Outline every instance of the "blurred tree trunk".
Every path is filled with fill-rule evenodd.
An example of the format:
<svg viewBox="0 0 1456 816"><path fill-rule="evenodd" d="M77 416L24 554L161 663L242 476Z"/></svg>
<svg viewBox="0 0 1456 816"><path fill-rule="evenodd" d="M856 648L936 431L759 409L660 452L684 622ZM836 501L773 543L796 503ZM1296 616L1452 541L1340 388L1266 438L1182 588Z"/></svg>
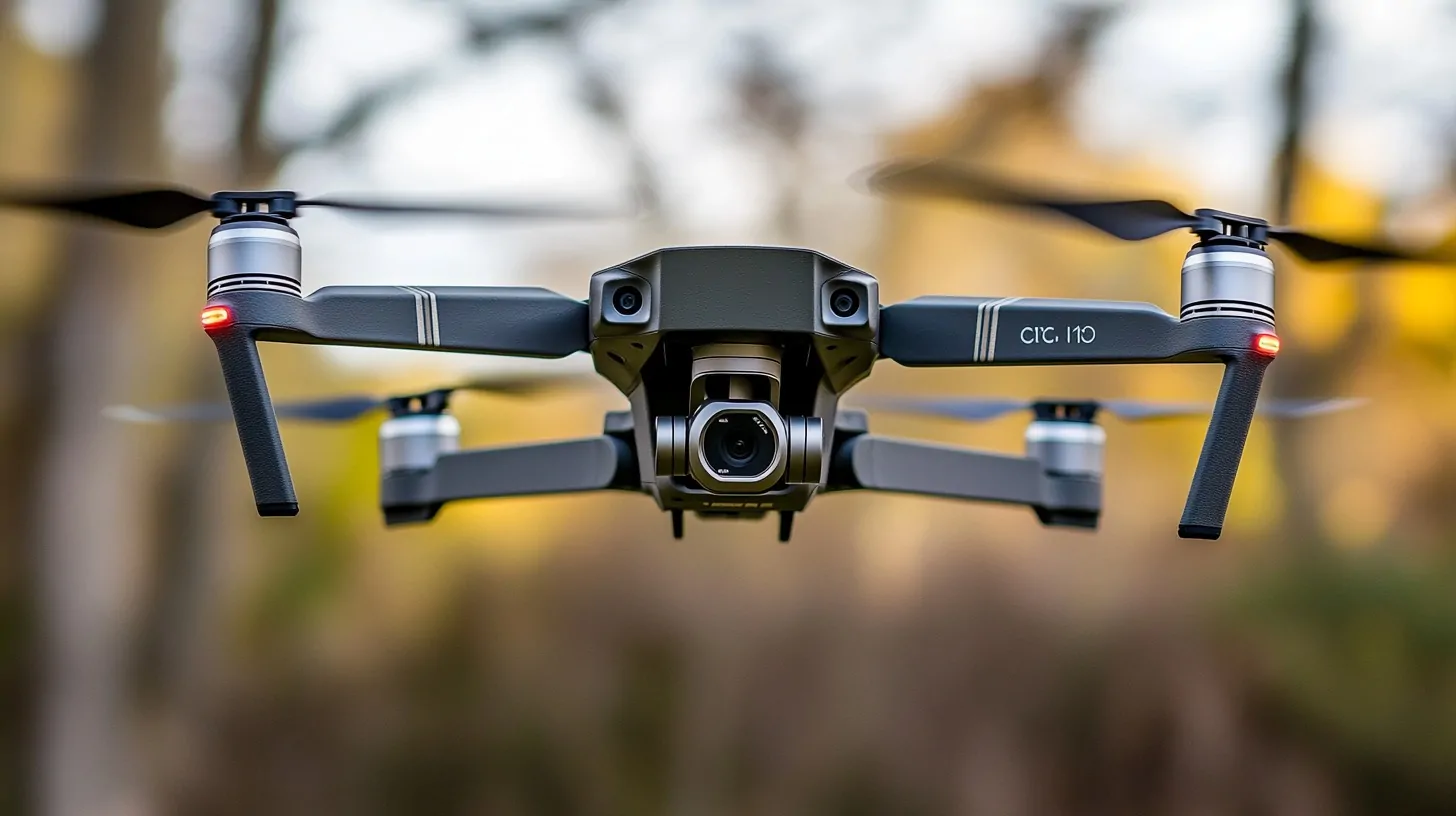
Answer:
<svg viewBox="0 0 1456 816"><path fill-rule="evenodd" d="M1299 163L1302 156L1307 114L1307 91L1310 59L1314 36L1314 13L1312 0L1293 0L1291 7L1293 16L1288 56L1279 83L1281 126L1274 162L1273 211L1277 223L1291 223ZM1301 423L1274 423L1273 430L1275 465L1284 494L1282 521L1284 537L1289 545L1304 546L1319 536L1317 500L1302 472L1308 440ZM1302 396L1319 390L1327 378L1326 368L1318 353L1304 350L1292 343L1273 368L1269 389L1278 397ZM1276 275L1276 304L1287 296L1289 283Z"/></svg>
<svg viewBox="0 0 1456 816"><path fill-rule="evenodd" d="M1274 162L1273 209L1276 223L1297 223L1297 190L1309 115L1308 102L1312 57L1318 42L1318 23L1314 0L1291 0L1292 24L1288 56L1279 83L1281 126ZM1317 545L1325 535L1321 522L1323 485L1313 477L1310 465L1320 438L1316 424L1280 421L1271 425L1276 468L1284 495L1282 514L1282 545L1301 548ZM1312 349L1289 343L1271 370L1270 395L1281 398L1337 396L1341 391L1344 375L1371 333L1373 317L1365 305L1369 300L1369 283L1361 278L1354 323L1339 341L1324 349ZM1289 297L1293 282L1289 269L1276 278L1276 304Z"/></svg>
<svg viewBox="0 0 1456 816"><path fill-rule="evenodd" d="M220 638L223 588L219 567L226 540L209 528L218 516L214 495L215 477L228 446L237 444L232 426L199 423L180 426L179 442L162 468L153 502L156 524L154 567L138 653L143 655L145 690L173 721L171 725L184 727L196 714L218 656L211 651ZM240 81L240 110L232 157L219 163L220 172L204 181L213 188L246 189L269 186L283 157L270 145L263 128L264 102L274 63L280 0L259 0L251 6L251 30L244 38L248 43ZM213 348L199 332L178 371L184 385L180 392L182 401L227 400Z"/></svg>
<svg viewBox="0 0 1456 816"><path fill-rule="evenodd" d="M60 257L30 333L25 388L28 421L21 426L39 442L31 508L38 579L43 697L40 708L38 812L50 814L89 814L147 809L129 764L132 746L126 745L127 649L131 617L130 576L137 554L138 466L121 433L102 418L101 408L120 393L139 360L143 340L135 313L140 294L141 246L86 224L67 228ZM102 3L97 35L82 61L73 143L77 176L88 181L158 174L161 168L159 113L163 94L161 25L165 0L113 0Z"/></svg>

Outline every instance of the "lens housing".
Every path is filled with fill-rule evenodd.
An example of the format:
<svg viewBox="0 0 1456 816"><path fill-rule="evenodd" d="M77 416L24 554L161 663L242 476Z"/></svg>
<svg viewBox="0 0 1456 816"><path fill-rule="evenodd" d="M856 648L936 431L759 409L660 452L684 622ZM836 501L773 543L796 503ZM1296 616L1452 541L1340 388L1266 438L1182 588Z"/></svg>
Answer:
<svg viewBox="0 0 1456 816"><path fill-rule="evenodd" d="M833 313L838 317L847 318L853 315L859 310L860 300L859 296L854 290L847 287L843 287L834 291L830 300L830 306Z"/></svg>
<svg viewBox="0 0 1456 816"><path fill-rule="evenodd" d="M617 289L613 296L613 304L617 311L624 315L633 315L641 309L643 304L643 296L641 290L635 286L625 285Z"/></svg>
<svg viewBox="0 0 1456 816"><path fill-rule="evenodd" d="M775 409L766 403L743 401L717 401L705 403L695 414L688 430L688 461L690 474L707 490L726 493L749 493L767 491L784 477L788 458L788 432L783 419Z"/></svg>

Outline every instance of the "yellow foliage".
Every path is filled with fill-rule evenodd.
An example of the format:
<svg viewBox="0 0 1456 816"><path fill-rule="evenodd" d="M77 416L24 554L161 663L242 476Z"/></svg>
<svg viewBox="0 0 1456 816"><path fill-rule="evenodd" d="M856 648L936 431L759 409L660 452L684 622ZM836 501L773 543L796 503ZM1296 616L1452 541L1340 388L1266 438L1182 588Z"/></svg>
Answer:
<svg viewBox="0 0 1456 816"><path fill-rule="evenodd" d="M1389 495L1375 479L1363 474L1350 474L1338 482L1326 498L1323 510L1323 526L1332 540L1341 545L1350 548L1366 546L1377 541L1388 532L1393 516L1393 504Z"/></svg>
<svg viewBox="0 0 1456 816"><path fill-rule="evenodd" d="M1449 343L1456 335L1456 278L1449 272L1412 272L1392 275L1381 280L1382 310L1389 317L1389 321L1404 337L1424 343Z"/></svg>
<svg viewBox="0 0 1456 816"><path fill-rule="evenodd" d="M1280 335L1291 345L1297 344L1311 351L1325 351L1336 345L1349 330L1357 315L1356 283L1351 277L1332 274L1296 271L1284 271L1285 276L1298 276L1293 283L1285 288L1284 295L1277 304Z"/></svg>

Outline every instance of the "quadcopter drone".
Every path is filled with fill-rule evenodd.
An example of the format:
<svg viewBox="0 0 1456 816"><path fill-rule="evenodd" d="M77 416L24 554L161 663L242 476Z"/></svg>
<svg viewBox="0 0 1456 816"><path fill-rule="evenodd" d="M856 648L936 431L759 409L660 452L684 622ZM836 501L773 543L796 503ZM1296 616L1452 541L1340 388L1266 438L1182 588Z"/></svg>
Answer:
<svg viewBox="0 0 1456 816"><path fill-rule="evenodd" d="M1034 409L1025 456L1016 456L889 438L870 433L865 412L840 407L841 398L883 359L912 367L1187 363L1222 364L1225 370L1177 532L1181 538L1218 539L1265 371L1280 349L1274 326L1274 263L1265 248L1275 239L1309 260L1420 259L1389 248L1345 244L1213 209L1188 214L1160 201L1098 202L1032 194L962 168L919 162L885 165L869 181L877 191L944 195L1060 212L1125 240L1141 240L1184 227L1197 237L1182 263L1182 307L1176 317L1149 303L1013 297L929 296L881 306L875 277L811 249L758 246L668 247L594 272L585 302L539 287L331 286L303 295L300 236L290 224L302 206L325 206L366 211L531 216L591 214L551 207L413 205L302 198L285 191L199 195L174 189L102 195L8 195L0 203L78 213L155 230L207 212L219 219L208 245L208 288L200 322L216 347L257 510L261 516L292 516L300 511L279 431L278 418L347 419L380 408L390 415L380 426L381 504L386 525L429 521L449 502L489 497L613 490L648 494L672 517L674 534L681 537L684 514L752 519L780 513L780 538L787 541L794 517L820 492L876 490L1031 506L1043 525L1094 528L1101 512L1103 431L1094 422L1099 404L1077 399L1002 404L998 411ZM455 387L393 398L356 398L274 407L256 348L262 342L382 347L544 358L590 353L596 373L628 398L631 410L607 412L602 435L582 439L460 451L460 425L447 411ZM1275 415L1323 410L1313 404L1281 407ZM150 418L188 418L185 411ZM990 411L962 405L961 414Z"/></svg>

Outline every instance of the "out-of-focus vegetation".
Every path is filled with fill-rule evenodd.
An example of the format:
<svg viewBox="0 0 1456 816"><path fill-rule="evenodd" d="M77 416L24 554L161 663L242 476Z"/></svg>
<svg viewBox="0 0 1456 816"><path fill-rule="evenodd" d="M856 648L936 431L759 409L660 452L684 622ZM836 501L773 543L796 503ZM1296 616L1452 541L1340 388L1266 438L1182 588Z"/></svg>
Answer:
<svg viewBox="0 0 1456 816"><path fill-rule="evenodd" d="M214 351L196 327L205 225L148 237L0 212L0 812L91 813L1435 813L1456 810L1456 600L1452 541L1456 276L1445 270L1315 272L1281 256L1280 331L1286 346L1269 388L1283 395L1369 395L1370 408L1303 424L1255 426L1222 542L1193 546L1172 536L1203 433L1199 423L1109 427L1106 509L1099 534L1042 530L1025 510L885 496L829 495L798 520L792 545L776 545L769 525L690 521L682 542L648 500L610 495L451 505L432 526L385 532L376 509L375 428L287 428L283 433L304 509L295 520L256 519L232 427L124 427L101 417L103 405L219 398ZM1363 12L1339 2L1262 5L1279 54L1252 85L1246 60L1215 74L1248 90L1282 135L1252 162L1268 188L1199 200L1197 166L1170 163L1166 146L1095 150L1077 111L1117 103L1099 78L1129 38L1178 40L1195 4L878 2L485 3L400 0L295 3L282 0L0 0L0 178L8 182L170 180L205 188L373 184L397 163L433 180L472 177L516 122L552 106L572 108L604 147L567 158L621 168L612 185L644 204L649 217L617 233L556 231L531 245L494 236L453 259L471 270L509 256L531 265L514 279L581 294L589 272L661 245L707 240L809 244L878 275L885 303L933 292L1127 299L1177 305L1180 240L1122 246L1055 223L922 202L874 204L844 183L850 164L909 154L953 154L1030 178L1264 213L1354 236L1421 213L1449 232L1449 183L1398 195L1354 176L1339 155L1313 149L1322 123L1312 103L1373 48L1392 63L1380 104L1417 102L1430 128L1448 127L1456 103L1417 78L1438 56L1401 51L1389 29L1353 33ZM864 391L1211 399L1219 372L1194 366L912 371L882 365ZM458 359L369 357L362 367L315 348L265 349L274 396L423 387L460 373ZM457 403L469 446L594 433L612 400L603 392L531 402L475 396ZM320 217L307 222L306 288L368 274L425 275L424 263L344 263L379 249L370 225L350 234ZM400 118L490 103L460 76L484 64L524 91L462 151L453 128L397 137ZM978 428L876 415L875 431L1008 450L1021 446L1019 420ZM1015 68L945 56L949 26L983 26L1029 44ZM942 99L915 116L871 119L859 85L910 76L898 96ZM754 200L765 215L750 228L703 228L701 215ZM1387 6L1434 31L1456 25L1448 8L1412 0ZM418 65L394 53L418 28L451 33ZM1183 101L1197 127L1220 125L1218 105L1197 93ZM554 80L530 85L521 54L545 54ZM669 141L690 113L714 139ZM1431 179L1447 178L1451 155L1416 156ZM419 257L449 241L421 226ZM866 69L832 75L825 54ZM364 159L380 142L393 145L388 163Z"/></svg>

